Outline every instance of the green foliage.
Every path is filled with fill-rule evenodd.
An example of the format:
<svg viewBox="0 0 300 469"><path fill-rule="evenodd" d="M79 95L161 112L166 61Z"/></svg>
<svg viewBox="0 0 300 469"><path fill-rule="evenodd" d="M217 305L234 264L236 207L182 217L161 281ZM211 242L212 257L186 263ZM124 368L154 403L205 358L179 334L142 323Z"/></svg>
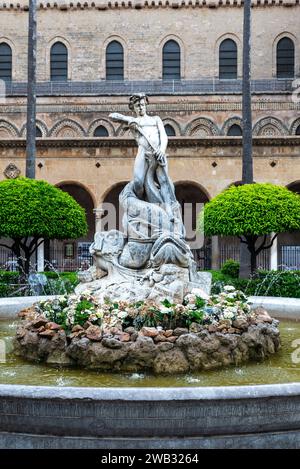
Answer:
<svg viewBox="0 0 300 469"><path fill-rule="evenodd" d="M198 223L198 229L209 236L214 235L231 235L235 236L248 235L263 235L272 233L289 232L296 230L300 230L300 196L284 187L268 184L247 184L239 186L232 186L207 203L199 216Z"/></svg>
<svg viewBox="0 0 300 469"><path fill-rule="evenodd" d="M239 270L240 266L239 262L232 259L228 259L223 265L221 269L221 273L230 277L234 278L238 278L239 276Z"/></svg>
<svg viewBox="0 0 300 469"><path fill-rule="evenodd" d="M48 280L47 284L43 288L43 294L48 295L56 294L57 295L68 293L68 294L73 293L75 288L79 282L76 272L66 272L58 273L50 271L48 272L44 272ZM20 285L20 276L19 272L4 271L0 271L0 297L21 296L26 296L31 294L29 286L27 288Z"/></svg>
<svg viewBox="0 0 300 469"><path fill-rule="evenodd" d="M42 180L35 180L24 178L18 178L16 179L5 180L0 182L0 237L13 238L23 238L29 236L50 239L66 239L77 238L83 236L87 233L87 225L85 212L79 204L67 193Z"/></svg>
<svg viewBox="0 0 300 469"><path fill-rule="evenodd" d="M233 278L218 271L212 271L213 280L212 289L212 293L219 293L224 287L224 285L232 285L238 290L242 291L247 295L268 296L281 297L300 298L300 271L266 271L258 270L256 274L251 279L243 279Z"/></svg>

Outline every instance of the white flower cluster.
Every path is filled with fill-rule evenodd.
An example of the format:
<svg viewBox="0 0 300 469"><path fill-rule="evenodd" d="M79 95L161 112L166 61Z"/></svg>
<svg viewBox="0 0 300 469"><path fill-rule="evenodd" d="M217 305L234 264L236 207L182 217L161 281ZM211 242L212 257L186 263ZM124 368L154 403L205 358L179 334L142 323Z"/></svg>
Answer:
<svg viewBox="0 0 300 469"><path fill-rule="evenodd" d="M227 285L220 294L209 296L199 289L193 289L191 293L186 295L182 304L173 304L166 300L159 305L149 302L138 302L133 304L123 301L110 302L99 304L89 291L85 291L79 295L71 295L52 300L40 302L37 306L37 313L44 314L46 318L70 329L77 324L82 325L88 321L93 324L99 325L103 329L116 328L121 329L124 324L142 325L151 323L157 325L164 323L165 319L174 323L180 322L187 325L194 321L203 324L217 324L221 321L231 322L238 318L250 316L250 305L245 295L240 291L235 290L233 286Z"/></svg>

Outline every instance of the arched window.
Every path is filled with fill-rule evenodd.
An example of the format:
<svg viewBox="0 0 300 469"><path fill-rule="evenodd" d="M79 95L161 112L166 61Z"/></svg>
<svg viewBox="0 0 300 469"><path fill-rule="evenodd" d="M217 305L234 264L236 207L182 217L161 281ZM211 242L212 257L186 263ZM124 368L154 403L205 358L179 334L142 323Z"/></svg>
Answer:
<svg viewBox="0 0 300 469"><path fill-rule="evenodd" d="M94 134L92 134L96 137L108 137L109 135L108 131L107 130L104 126L101 125L99 126L94 130Z"/></svg>
<svg viewBox="0 0 300 469"><path fill-rule="evenodd" d="M219 52L219 79L237 79L237 46L235 42L231 39L224 39L220 45Z"/></svg>
<svg viewBox="0 0 300 469"><path fill-rule="evenodd" d="M164 126L167 136L173 137L171 136L176 136L176 133L174 128L169 124L165 124L165 126Z"/></svg>
<svg viewBox="0 0 300 469"><path fill-rule="evenodd" d="M242 136L242 131L241 127L237 124L233 124L228 130L227 136Z"/></svg>
<svg viewBox="0 0 300 469"><path fill-rule="evenodd" d="M181 76L180 69L180 47L177 42L173 40L169 40L164 44L163 49L163 80L180 80Z"/></svg>
<svg viewBox="0 0 300 469"><path fill-rule="evenodd" d="M1 43L0 46L0 79L10 81L12 80L12 51L10 46L6 43Z"/></svg>
<svg viewBox="0 0 300 469"><path fill-rule="evenodd" d="M289 37L285 37L278 41L277 46L277 78L294 78L295 58L295 49L293 41Z"/></svg>
<svg viewBox="0 0 300 469"><path fill-rule="evenodd" d="M42 133L39 127L36 126L36 137L41 138L42 137Z"/></svg>
<svg viewBox="0 0 300 469"><path fill-rule="evenodd" d="M120 80L120 81L124 80L124 57L123 46L119 42L114 40L107 45L106 52L106 80Z"/></svg>
<svg viewBox="0 0 300 469"><path fill-rule="evenodd" d="M300 135L300 125L299 125L296 130L296 135Z"/></svg>
<svg viewBox="0 0 300 469"><path fill-rule="evenodd" d="M64 44L60 42L56 42L56 43L52 45L50 53L50 77L51 81L66 81L68 78L68 52L67 48Z"/></svg>

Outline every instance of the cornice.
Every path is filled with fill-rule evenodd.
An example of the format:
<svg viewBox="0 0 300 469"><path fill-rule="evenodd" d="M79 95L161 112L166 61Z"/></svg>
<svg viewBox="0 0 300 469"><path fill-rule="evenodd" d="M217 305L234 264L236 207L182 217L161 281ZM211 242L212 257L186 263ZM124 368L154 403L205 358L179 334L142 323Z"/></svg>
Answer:
<svg viewBox="0 0 300 469"><path fill-rule="evenodd" d="M37 139L37 148L121 148L132 148L136 147L136 143L133 138L115 137L106 137L104 138L68 138L64 139L54 138L47 138ZM210 147L214 146L219 147L242 146L242 137L227 137L222 136L218 137L208 137L204 138L190 137L175 137L169 138L168 146L172 148ZM283 137L253 137L253 146L275 147L284 146L300 146L300 136L287 136ZM15 139L0 139L0 148L26 148L26 139L19 138Z"/></svg>
<svg viewBox="0 0 300 469"><path fill-rule="evenodd" d="M95 10L124 9L133 9L170 8L174 9L187 8L199 8L240 7L244 4L243 0L123 0L111 1L105 0L83 1L72 1L59 0L55 1L37 1L37 6L38 10L59 10L63 11L68 10ZM252 7L273 6L280 6L289 7L299 5L299 0L252 0ZM0 2L0 10L11 10L28 11L28 0L23 1L21 0L18 2Z"/></svg>
<svg viewBox="0 0 300 469"><path fill-rule="evenodd" d="M183 103L179 102L173 103L157 103L149 105L149 111L153 113L176 113L179 115L191 114L195 112L239 111L242 111L242 103L240 99L239 101L215 102ZM107 114L111 112L128 112L128 104L117 104L112 103L106 104L79 104L67 103L63 104L57 103L41 104L37 103L37 113L43 114L60 113L70 113L74 114L85 113L95 113L95 112ZM252 100L252 111L300 111L300 103L294 103L291 99L287 101ZM13 103L0 105L0 116L2 117L8 114L16 114L21 113L26 114L26 105L22 103L18 104Z"/></svg>

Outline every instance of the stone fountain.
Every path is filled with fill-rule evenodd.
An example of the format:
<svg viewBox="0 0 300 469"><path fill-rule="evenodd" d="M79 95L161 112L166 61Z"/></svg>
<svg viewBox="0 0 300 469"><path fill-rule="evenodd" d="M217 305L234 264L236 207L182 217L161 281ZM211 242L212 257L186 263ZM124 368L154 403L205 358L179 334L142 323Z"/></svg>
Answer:
<svg viewBox="0 0 300 469"><path fill-rule="evenodd" d="M198 272L191 250L185 239L185 229L182 219L180 206L176 198L173 184L169 176L166 152L168 140L162 121L158 116L148 116L147 111L148 97L141 93L131 96L128 107L135 113L135 117L114 113L109 115L112 121L121 123L131 130L138 144L138 149L134 165L133 180L126 185L119 197L120 204L124 211L123 223L123 232L116 230L96 232L90 251L94 259L94 266L87 271L78 273L81 282L76 290L78 294L87 289L101 302L108 300L124 300L129 301L150 300L157 302L167 299L173 302L182 302L185 295L197 289L197 294L205 299L210 292L211 280L211 273Z"/></svg>

